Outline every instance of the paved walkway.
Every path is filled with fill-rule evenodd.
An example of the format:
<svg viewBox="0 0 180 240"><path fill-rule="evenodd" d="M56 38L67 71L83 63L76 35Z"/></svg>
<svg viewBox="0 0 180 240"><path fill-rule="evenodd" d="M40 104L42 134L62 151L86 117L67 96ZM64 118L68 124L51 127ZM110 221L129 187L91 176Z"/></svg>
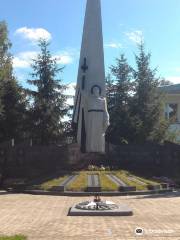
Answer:
<svg viewBox="0 0 180 240"><path fill-rule="evenodd" d="M140 197L111 197L105 198L120 204L127 204L134 210L134 216L130 217L71 217L67 216L69 207L74 204L89 199L86 197L67 197L45 196L39 196L16 194L0 195L0 235L25 234L29 240L126 240L136 239L173 240L180 240L180 197L161 197L151 198L139 196ZM144 229L145 232L143 237L136 236L134 232L136 227L140 227Z"/></svg>

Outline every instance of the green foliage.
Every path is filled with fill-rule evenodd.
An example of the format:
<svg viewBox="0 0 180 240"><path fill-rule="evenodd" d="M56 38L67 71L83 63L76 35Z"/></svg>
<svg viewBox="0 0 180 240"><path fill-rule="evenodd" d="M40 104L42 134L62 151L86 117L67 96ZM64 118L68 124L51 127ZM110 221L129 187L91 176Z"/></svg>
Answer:
<svg viewBox="0 0 180 240"><path fill-rule="evenodd" d="M128 171L121 170L115 171L102 171L93 169L92 171L86 171L74 172L73 174L78 174L77 178L67 186L67 191L76 191L74 192L81 191L86 191L88 182L87 184L88 175L91 174L95 174L99 176L102 191L117 191L118 189L118 185L112 181L112 180L107 177L107 174L112 174L116 176L129 186L136 186L137 190L146 190L148 184L154 185L159 184L155 181L140 177L137 175L132 174ZM72 173L72 172L68 174L58 178L56 178L41 184L42 185L34 185L33 188L36 189L40 187L41 189L46 190L52 190L54 186L55 187L59 186L68 176L72 175Z"/></svg>
<svg viewBox="0 0 180 240"><path fill-rule="evenodd" d="M23 89L19 86L18 86L17 82L15 79L11 79L3 82L3 94L1 98L4 107L3 108L3 116L0 123L0 130L1 140L8 140L12 138L19 139L23 136L20 135L23 133L24 129L24 121L25 115L24 117L25 112L26 102L22 95Z"/></svg>
<svg viewBox="0 0 180 240"><path fill-rule="evenodd" d="M21 235L16 235L14 236L0 236L0 240L26 240L27 238L25 236Z"/></svg>
<svg viewBox="0 0 180 240"><path fill-rule="evenodd" d="M82 171L81 171L76 179L67 186L67 190L72 191L84 191L87 187L87 176L86 172Z"/></svg>
<svg viewBox="0 0 180 240"><path fill-rule="evenodd" d="M156 77L157 70L150 67L150 62L151 54L146 54L143 43L139 47L139 54L135 56L137 69L132 69L127 62L127 60L122 53L119 59L116 59L116 65L111 67L112 77L108 75L107 82L107 90L108 108L110 115L110 120L111 124L108 130L107 135L109 141L115 144L142 143L149 141L162 142L165 138L166 132L168 128L169 124L162 115L163 111L163 96L158 89L161 81L158 77Z"/></svg>
<svg viewBox="0 0 180 240"><path fill-rule="evenodd" d="M66 113L67 113L66 98L64 94L65 86L60 82L62 80L56 79L56 75L62 72L63 68L59 68L57 64L56 59L53 59L51 54L48 49L49 43L44 40L40 40L39 45L41 51L37 58L33 60L32 68L33 70L32 79L27 81L36 88L28 91L33 100L33 103L31 108L32 132L34 138L39 139L41 144L48 144L52 142L56 142L63 133L63 125L62 120Z"/></svg>
<svg viewBox="0 0 180 240"><path fill-rule="evenodd" d="M149 140L156 140L161 141L164 137L165 132L164 130L166 125L162 119L163 106L162 101L163 101L163 97L158 88L160 80L157 76L156 78L157 69L151 69L150 65L150 61L151 55L148 53L147 55L145 52L143 43L139 45L139 55L135 55L137 68L134 72L135 88L135 94L133 98L132 108L132 112L137 118L139 122L139 127L136 136L136 141L142 143Z"/></svg>
<svg viewBox="0 0 180 240"><path fill-rule="evenodd" d="M159 83L160 87L161 86L173 85L173 83L171 81L167 80L164 78L162 78Z"/></svg>
<svg viewBox="0 0 180 240"><path fill-rule="evenodd" d="M175 129L170 128L166 130L165 139L166 141L178 144L180 144L180 130L175 128Z"/></svg>
<svg viewBox="0 0 180 240"><path fill-rule="evenodd" d="M134 90L134 86L132 80L132 68L128 65L127 60L123 53L120 57L116 59L116 65L111 66L111 71L113 78L110 76L108 76L107 81L107 91L108 109L110 116L110 120L111 124L108 130L107 136L109 137L109 141L115 144L119 144L121 143L125 144L129 142L133 138L134 130L133 125L134 123L131 118L130 111L130 106L132 95Z"/></svg>
<svg viewBox="0 0 180 240"><path fill-rule="evenodd" d="M114 174L118 177L126 184L129 186L135 186L137 190L147 190L147 185L149 184L153 185L157 185L157 182L140 177L136 175L130 173L130 172L123 170L118 170L120 171L115 171Z"/></svg>
<svg viewBox="0 0 180 240"><path fill-rule="evenodd" d="M2 98L2 86L0 82L0 121L1 121L3 114L3 106L1 98Z"/></svg>
<svg viewBox="0 0 180 240"><path fill-rule="evenodd" d="M40 185L38 187L43 190L49 190L53 188L54 187L60 186L60 185L64 180L70 176L71 175L66 175L68 174L61 176L57 178L49 180L44 182Z"/></svg>
<svg viewBox="0 0 180 240"><path fill-rule="evenodd" d="M56 59L54 59L48 49L49 43L44 40L39 41L40 53L33 62L32 67L33 71L32 75L32 79L27 81L32 85L31 90L24 90L18 83L13 73L12 57L10 53L11 44L8 38L8 30L5 22L0 22L0 142L12 139L22 139L26 137L30 137L42 144L54 143L65 137L71 137L73 133L70 122L63 122L64 116L71 113L66 103L67 97L64 93L65 87L58 77L64 68L59 68ZM111 74L107 79L107 92L108 110L110 114L110 120L111 124L107 132L107 140L115 144L142 143L148 141L163 142L164 140L175 139L176 133L167 132L169 124L162 115L163 110L163 97L157 87L171 83L163 79L156 78L157 70L150 67L151 54L145 52L143 42L139 47L139 53L135 55L136 63L136 69L132 69L123 53L116 60L116 64L111 67ZM29 99L26 98L28 93Z"/></svg>
<svg viewBox="0 0 180 240"><path fill-rule="evenodd" d="M10 140L12 138L20 138L22 135L25 110L26 105L26 101L24 93L22 87L20 87L16 79L13 74L12 56L10 55L9 50L11 44L8 39L8 33L7 26L5 22L0 22L0 90L0 141Z"/></svg>
<svg viewBox="0 0 180 240"><path fill-rule="evenodd" d="M106 174L101 173L99 174L100 180L102 191L117 191L118 189L118 188L117 184L116 184L108 178Z"/></svg>
<svg viewBox="0 0 180 240"><path fill-rule="evenodd" d="M9 43L8 37L7 26L5 22L3 21L4 22L0 22L0 119L2 119L3 107L2 99L1 98L3 94L3 82L2 82L7 76L12 71L10 62L11 60L11 58L8 52L8 50L11 46L10 41Z"/></svg>

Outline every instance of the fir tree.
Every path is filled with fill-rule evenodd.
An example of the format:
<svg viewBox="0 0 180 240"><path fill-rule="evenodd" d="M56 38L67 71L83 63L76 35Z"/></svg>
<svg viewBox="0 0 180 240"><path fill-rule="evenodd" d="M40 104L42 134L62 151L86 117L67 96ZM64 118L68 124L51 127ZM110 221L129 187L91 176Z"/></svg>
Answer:
<svg viewBox="0 0 180 240"><path fill-rule="evenodd" d="M8 55L7 57L7 52L11 45L8 39L8 35L6 23L3 21L1 22L0 23L0 120L2 120L3 108L2 100L3 90L3 82L2 82L6 76L7 70L7 64L6 62L9 57Z"/></svg>
<svg viewBox="0 0 180 240"><path fill-rule="evenodd" d="M116 101L118 102L117 106L123 106L127 104L130 96L133 89L132 78L132 69L127 62L127 60L124 55L125 54L121 54L120 56L121 57L116 59L116 64L115 66L111 66L111 72L114 77L115 77L116 87L116 95L115 93Z"/></svg>
<svg viewBox="0 0 180 240"><path fill-rule="evenodd" d="M56 75L62 72L63 68L59 68L56 61L52 56L48 49L49 43L44 40L40 40L39 45L41 50L39 55L33 61L32 67L33 71L31 80L28 80L28 82L35 87L35 90L30 90L29 93L33 99L32 110L32 137L39 139L41 144L48 144L57 141L59 137L63 135L63 124L62 120L66 113L67 113L66 98L64 94L65 86L62 84L60 79L56 79Z"/></svg>
<svg viewBox="0 0 180 240"><path fill-rule="evenodd" d="M133 98L133 101L131 109L132 111L132 115L137 118L136 135L136 142L142 143L150 139L153 140L154 133L157 136L157 130L161 128L161 123L160 125L162 113L162 97L160 91L158 91L158 87L160 82L160 78L156 77L157 69L151 69L150 64L151 55L145 53L144 45L142 42L139 46L139 55L135 55L137 68L134 72L134 76L136 87L136 92Z"/></svg>
<svg viewBox="0 0 180 240"><path fill-rule="evenodd" d="M21 88L13 74L13 70L12 57L9 51L11 44L8 38L8 33L7 26L5 22L0 22L0 83L1 91L0 96L1 104L0 127L0 142L4 141L9 140L13 138L18 139L22 137L23 133L23 121L25 110L26 102L24 96L22 86Z"/></svg>
<svg viewBox="0 0 180 240"><path fill-rule="evenodd" d="M108 74L108 76L106 78L106 93L107 101L108 111L111 115L111 113L113 110L115 105L115 101L116 87L115 83L110 74Z"/></svg>
<svg viewBox="0 0 180 240"><path fill-rule="evenodd" d="M2 120L3 112L3 108L2 99L1 99L3 94L2 91L2 85L0 81L0 122Z"/></svg>
<svg viewBox="0 0 180 240"><path fill-rule="evenodd" d="M107 94L110 117L110 120L111 124L108 132L109 134L110 141L114 143L119 144L125 142L129 142L130 138L131 136L132 138L131 127L131 121L129 113L129 103L131 96L133 88L132 79L132 70L130 66L128 65L127 60L124 55L125 54L121 54L120 58L116 58L116 65L112 66L111 67L111 72L113 77L113 81L109 76L109 80L107 82L108 96Z"/></svg>

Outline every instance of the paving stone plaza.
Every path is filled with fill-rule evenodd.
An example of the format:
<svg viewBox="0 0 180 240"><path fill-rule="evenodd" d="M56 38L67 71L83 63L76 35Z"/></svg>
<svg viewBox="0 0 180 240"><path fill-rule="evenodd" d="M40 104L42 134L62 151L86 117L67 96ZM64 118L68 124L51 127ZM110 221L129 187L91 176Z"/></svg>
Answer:
<svg viewBox="0 0 180 240"><path fill-rule="evenodd" d="M15 6L12 1L5 0L10 3L5 12L1 3L2 21L0 18L0 190L0 236L0 240L59 240L180 240L180 83L173 86L173 82L180 82L180 71L178 50L179 46L179 31L173 22L165 22L174 19L174 23L180 23L180 19L175 18L179 8L172 4L167 6L167 13L163 1L114 1L89 0L69 1L16 1ZM78 35L82 33L81 18L82 6L86 1L86 7L81 48ZM157 47L155 58L151 64L151 54L146 53L146 40L152 48ZM11 39L16 44L10 53L11 42L8 38L8 28L3 19L10 21ZM74 72L79 61L77 84ZM157 68L151 70L151 66L160 66L160 74L156 75ZM55 44L50 52L48 48L52 39ZM149 4L143 7L144 2L152 2L152 11ZM173 41L164 42L170 36ZM131 50L135 58L135 62L132 61ZM103 2L103 11L101 14L101 2ZM175 27L176 34L170 31ZM66 73L62 77L57 74ZM36 44L40 47L38 51ZM3 14L7 12L7 17Z"/></svg>
<svg viewBox="0 0 180 240"><path fill-rule="evenodd" d="M126 204L133 209L134 215L129 217L73 217L67 216L69 208L73 205L79 202L89 200L89 197L74 197L52 196L45 196L18 194L0 194L0 235L7 235L22 234L27 236L29 240L72 240L112 240L151 239L180 240L180 195L173 193L160 196L142 196L120 197L107 197L106 200L113 201L118 204ZM144 230L144 236L137 236L135 233L135 229L139 227Z"/></svg>

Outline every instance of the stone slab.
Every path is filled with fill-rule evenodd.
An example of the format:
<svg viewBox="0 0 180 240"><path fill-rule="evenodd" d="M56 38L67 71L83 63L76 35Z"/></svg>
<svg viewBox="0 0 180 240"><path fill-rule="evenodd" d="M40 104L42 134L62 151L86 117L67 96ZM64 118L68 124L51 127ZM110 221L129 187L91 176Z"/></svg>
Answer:
<svg viewBox="0 0 180 240"><path fill-rule="evenodd" d="M112 174L108 174L110 175L107 175L110 180L114 182L114 183L118 185L118 190L121 191L125 192L132 191L136 191L136 187L134 186L129 186L123 182L123 181L114 175Z"/></svg>
<svg viewBox="0 0 180 240"><path fill-rule="evenodd" d="M136 191L136 187L134 186L120 186L119 189L119 191L124 191L125 192L132 191Z"/></svg>
<svg viewBox="0 0 180 240"><path fill-rule="evenodd" d="M61 185L59 186L54 186L48 191L53 191L64 192L65 190L65 186Z"/></svg>
<svg viewBox="0 0 180 240"><path fill-rule="evenodd" d="M134 181L141 185L145 186L148 185L144 182L135 177L129 177L127 178L131 181Z"/></svg>
<svg viewBox="0 0 180 240"><path fill-rule="evenodd" d="M114 182L116 184L120 186L126 187L128 185L126 184L120 179L114 175L113 174L109 174L106 176L108 176L110 180Z"/></svg>
<svg viewBox="0 0 180 240"><path fill-rule="evenodd" d="M160 184L162 189L169 189L169 184L167 183L162 183Z"/></svg>
<svg viewBox="0 0 180 240"><path fill-rule="evenodd" d="M133 215L133 211L128 206L124 205L119 205L119 209L109 210L82 210L78 209L74 206L77 206L75 205L69 209L68 217L69 216L131 216Z"/></svg>
<svg viewBox="0 0 180 240"><path fill-rule="evenodd" d="M61 184L61 186L65 186L65 187L71 183L76 179L78 175L72 175L70 176L64 180Z"/></svg>
<svg viewBox="0 0 180 240"><path fill-rule="evenodd" d="M87 191L90 192L101 192L101 188L100 183L99 175L95 174L91 174L93 175L88 175L88 182Z"/></svg>
<svg viewBox="0 0 180 240"><path fill-rule="evenodd" d="M76 179L78 175L72 175L68 177L58 186L55 186L50 189L53 191L59 191L64 192L66 188L67 184L68 185Z"/></svg>
<svg viewBox="0 0 180 240"><path fill-rule="evenodd" d="M148 190L160 190L161 188L161 186L159 185L154 185L148 184L150 185L147 185Z"/></svg>

